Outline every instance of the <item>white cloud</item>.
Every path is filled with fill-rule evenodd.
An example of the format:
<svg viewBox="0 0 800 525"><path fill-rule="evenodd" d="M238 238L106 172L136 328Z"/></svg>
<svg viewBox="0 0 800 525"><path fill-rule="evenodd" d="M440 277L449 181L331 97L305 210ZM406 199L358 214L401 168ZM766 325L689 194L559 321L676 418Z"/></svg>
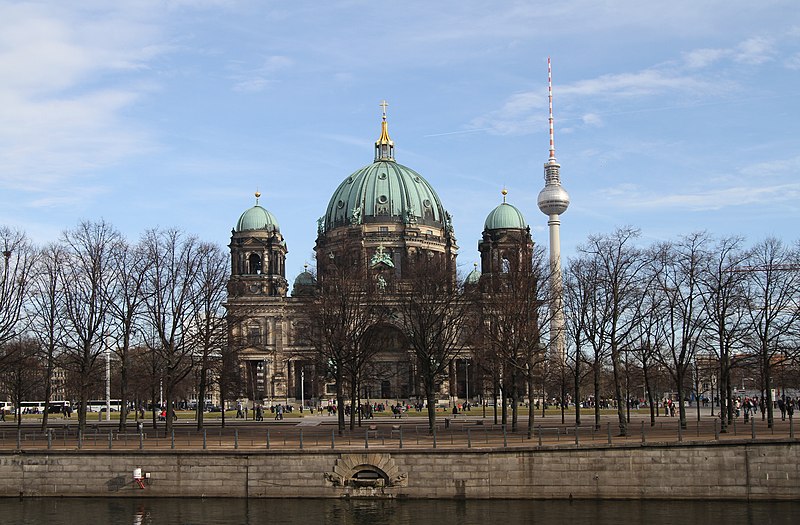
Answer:
<svg viewBox="0 0 800 525"><path fill-rule="evenodd" d="M123 123L122 114L153 86L144 81L132 82L127 78L129 71L147 69L149 61L166 49L159 41L159 31L139 12L124 7L108 8L100 4L86 4L72 11L62 5L24 4L0 5L0 114L0 187L39 192L67 193L81 186L83 177L95 170L152 147L147 137L133 125ZM91 190L75 194L92 195Z"/></svg>
<svg viewBox="0 0 800 525"><path fill-rule="evenodd" d="M273 55L265 58L259 66L249 70L243 70L237 62L230 66L239 71L231 77L235 81L233 89L240 92L257 92L262 91L275 82L275 73L281 70L291 67L294 62L289 57L280 55Z"/></svg>
<svg viewBox="0 0 800 525"><path fill-rule="evenodd" d="M755 37L744 41L738 45L734 52L733 58L736 62L752 65L761 64L772 60L775 52L773 42L769 39L761 37Z"/></svg>

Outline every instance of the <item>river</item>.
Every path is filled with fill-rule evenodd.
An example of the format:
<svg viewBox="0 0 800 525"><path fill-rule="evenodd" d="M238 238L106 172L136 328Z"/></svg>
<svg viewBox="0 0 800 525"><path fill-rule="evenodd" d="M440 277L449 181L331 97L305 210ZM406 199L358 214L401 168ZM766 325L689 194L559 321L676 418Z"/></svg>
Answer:
<svg viewBox="0 0 800 525"><path fill-rule="evenodd" d="M0 524L93 525L108 524L157 525L188 525L211 524L219 525L282 524L411 525L527 524L660 525L674 524L687 525L793 525L800 521L800 502L759 503L706 501L531 501L509 500L480 501L427 500L423 501L280 499L265 500L221 499L179 499L65 498L0 498Z"/></svg>

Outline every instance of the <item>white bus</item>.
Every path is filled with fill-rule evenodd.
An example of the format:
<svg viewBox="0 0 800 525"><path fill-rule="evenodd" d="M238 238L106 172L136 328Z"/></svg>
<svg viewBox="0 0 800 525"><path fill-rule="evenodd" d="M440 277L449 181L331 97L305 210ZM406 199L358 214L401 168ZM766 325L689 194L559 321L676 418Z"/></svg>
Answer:
<svg viewBox="0 0 800 525"><path fill-rule="evenodd" d="M20 407L23 414L41 414L44 412L45 402L43 401L20 401ZM70 406L70 401L50 401L49 406L49 413L64 413L66 408Z"/></svg>
<svg viewBox="0 0 800 525"><path fill-rule="evenodd" d="M91 400L87 401L87 412L106 412L106 403L107 403L105 399L101 400ZM110 408L111 412L119 412L121 409L121 400L117 399L110 399Z"/></svg>

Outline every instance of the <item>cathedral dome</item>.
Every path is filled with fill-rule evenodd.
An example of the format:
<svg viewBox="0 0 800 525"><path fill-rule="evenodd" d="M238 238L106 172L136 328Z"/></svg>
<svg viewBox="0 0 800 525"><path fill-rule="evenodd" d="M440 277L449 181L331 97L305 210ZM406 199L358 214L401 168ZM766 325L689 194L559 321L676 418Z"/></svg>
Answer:
<svg viewBox="0 0 800 525"><path fill-rule="evenodd" d="M421 175L409 168L388 159L377 161L356 171L341 183L334 193L329 203L324 220L326 231L344 225L367 223L388 222L416 223L440 227L444 227L444 209L435 190Z"/></svg>
<svg viewBox="0 0 800 525"><path fill-rule="evenodd" d="M467 285L475 285L479 283L481 275L481 272L477 268L477 263L474 263L474 269L466 276L464 284Z"/></svg>
<svg viewBox="0 0 800 525"><path fill-rule="evenodd" d="M484 230L508 229L526 229L528 226L522 214L517 208L510 204L503 202L490 212L485 221Z"/></svg>
<svg viewBox="0 0 800 525"><path fill-rule="evenodd" d="M380 137L375 143L375 155L374 162L354 172L341 183L332 196L323 219L324 229L329 230L342 226L369 223L380 223L393 222L409 224L417 223L430 226L444 227L446 219L445 212L438 195L430 184L417 172L396 162L394 158L394 144L388 133L385 110L386 103L382 102L384 110Z"/></svg>
<svg viewBox="0 0 800 525"><path fill-rule="evenodd" d="M260 193L256 192L256 205L244 212L240 217L237 223L235 230L237 232L257 230L274 231L279 232L280 230L277 220L274 215L264 208L257 204Z"/></svg>

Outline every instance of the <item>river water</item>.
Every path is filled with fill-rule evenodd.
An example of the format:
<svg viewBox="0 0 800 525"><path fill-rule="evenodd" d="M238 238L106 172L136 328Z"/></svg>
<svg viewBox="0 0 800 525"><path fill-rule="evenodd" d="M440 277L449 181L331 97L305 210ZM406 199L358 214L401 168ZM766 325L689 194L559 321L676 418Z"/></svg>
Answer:
<svg viewBox="0 0 800 525"><path fill-rule="evenodd" d="M740 525L793 525L800 522L800 502L761 503L661 501L522 501L516 500L472 501L430 500L423 501L282 499L268 500L215 499L44 498L7 499L0 499L0 524L97 525L109 523L138 525L255 524L437 525L454 524L526 524L637 525Z"/></svg>

